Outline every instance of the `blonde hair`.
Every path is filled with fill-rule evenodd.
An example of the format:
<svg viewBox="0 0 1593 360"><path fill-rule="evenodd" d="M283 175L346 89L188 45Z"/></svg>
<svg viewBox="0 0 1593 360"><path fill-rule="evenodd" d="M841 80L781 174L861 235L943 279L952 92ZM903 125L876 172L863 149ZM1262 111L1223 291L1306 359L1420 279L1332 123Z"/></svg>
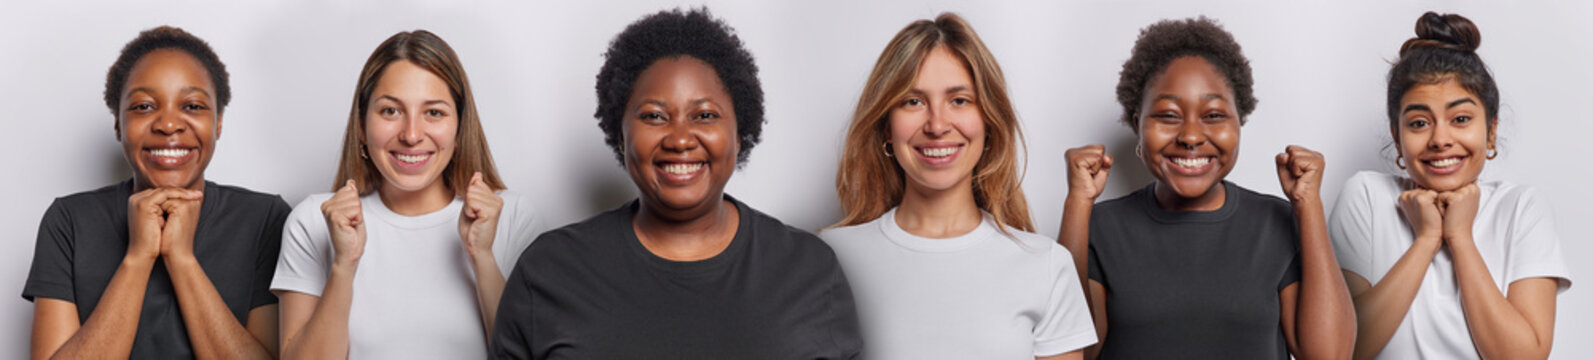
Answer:
<svg viewBox="0 0 1593 360"><path fill-rule="evenodd" d="M457 56L448 44L431 32L424 30L397 33L386 40L370 55L359 77L347 125L336 178L332 191L339 189L348 180L353 179L361 195L366 195L376 190L383 179L371 159L366 157L362 135L365 129L365 117L372 94L387 65L400 61L407 61L427 70L447 83L454 102L458 108L458 127L455 138L457 146L441 178L447 188L457 195L461 193L458 187L468 183L475 172L481 172L484 183L495 192L506 188L496 171L471 92L468 79Z"/></svg>
<svg viewBox="0 0 1593 360"><path fill-rule="evenodd" d="M833 226L852 226L872 221L900 204L905 191L905 177L899 165L884 153L883 143L888 139L889 127L888 115L916 80L918 68L931 50L941 46L960 56L972 75L974 89L987 132L987 149L974 168L973 189L977 206L992 216L1002 232L1008 232L1007 227L1032 232L1034 228L1021 187L1022 173L1018 163L1019 149L1024 142L1015 111L1007 94L1005 80L999 65L968 23L955 13L942 13L933 20L917 20L898 32L879 57L864 87L847 133L836 181L836 188L844 214L842 220Z"/></svg>

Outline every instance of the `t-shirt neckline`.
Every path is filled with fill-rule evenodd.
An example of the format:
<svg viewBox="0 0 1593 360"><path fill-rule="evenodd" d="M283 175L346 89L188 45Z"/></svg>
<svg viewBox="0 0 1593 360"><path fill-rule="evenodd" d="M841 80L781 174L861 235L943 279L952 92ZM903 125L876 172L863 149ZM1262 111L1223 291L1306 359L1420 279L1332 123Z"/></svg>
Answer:
<svg viewBox="0 0 1593 360"><path fill-rule="evenodd" d="M1145 204L1144 208L1148 216L1156 221L1166 223L1175 223L1186 222L1200 223L1221 222L1226 220L1236 213L1239 206L1237 198L1238 192L1243 191L1240 187L1226 180L1220 181L1224 188L1224 203L1220 208L1208 211L1169 211L1162 208L1157 201L1154 190L1157 183L1153 182L1139 191Z"/></svg>
<svg viewBox="0 0 1593 360"><path fill-rule="evenodd" d="M743 203L728 194L724 194L722 198L734 205L739 217L738 226L730 244L720 253L706 259L689 261L680 261L664 258L653 253L642 244L634 229L633 223L640 206L639 198L627 204L619 223L614 225L625 235L625 241L633 254L644 262L657 269L677 274L690 275L707 274L724 267L743 252L752 238L752 219L756 214Z"/></svg>
<svg viewBox="0 0 1593 360"><path fill-rule="evenodd" d="M930 238L911 234L900 227L894 219L898 208L893 208L875 220L879 229L891 242L908 249L923 252L944 253L961 251L977 245L980 241L995 237L997 233L989 214L981 211L981 223L968 233L948 238Z"/></svg>
<svg viewBox="0 0 1593 360"><path fill-rule="evenodd" d="M447 206L435 211L421 215L409 216L399 214L391 210L376 191L361 197L363 211L396 227L406 229L420 229L440 226L457 220L462 209L463 203L458 197L454 197Z"/></svg>

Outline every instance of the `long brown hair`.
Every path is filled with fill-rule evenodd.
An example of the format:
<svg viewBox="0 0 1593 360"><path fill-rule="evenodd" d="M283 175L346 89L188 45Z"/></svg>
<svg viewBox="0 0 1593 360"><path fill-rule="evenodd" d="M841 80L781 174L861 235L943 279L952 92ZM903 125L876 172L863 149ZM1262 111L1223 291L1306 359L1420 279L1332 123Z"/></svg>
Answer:
<svg viewBox="0 0 1593 360"><path fill-rule="evenodd" d="M426 29L397 33L384 41L368 58L359 77L346 129L338 172L331 191L341 188L347 180L353 179L362 196L376 190L383 179L372 161L366 157L362 135L365 130L365 119L372 93L387 66L398 61L407 61L427 70L447 83L455 104L459 107L457 131L455 137L457 147L441 178L447 188L459 195L461 191L457 187L468 183L475 172L481 172L483 181L494 191L506 189L497 172L480 121L466 74L457 56L448 44Z"/></svg>
<svg viewBox="0 0 1593 360"><path fill-rule="evenodd" d="M1022 174L1018 161L1019 148L1024 146L1022 133L1006 90L1003 73L992 55L969 24L955 13L942 13L933 20L917 20L898 32L879 57L860 96L845 142L836 182L836 187L844 213L842 220L833 226L850 226L872 221L900 203L905 191L905 178L899 165L884 154L883 144L889 132L888 114L916 81L918 67L932 49L943 46L961 57L973 76L974 88L987 131L987 149L974 168L973 189L977 206L992 215L1002 233L1009 227L1031 232L1034 228L1021 187Z"/></svg>

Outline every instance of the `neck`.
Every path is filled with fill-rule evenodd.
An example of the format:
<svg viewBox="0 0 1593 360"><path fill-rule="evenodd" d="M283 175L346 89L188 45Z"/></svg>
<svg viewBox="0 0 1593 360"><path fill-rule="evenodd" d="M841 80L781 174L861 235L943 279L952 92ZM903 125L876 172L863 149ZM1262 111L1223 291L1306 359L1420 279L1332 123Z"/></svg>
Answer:
<svg viewBox="0 0 1593 360"><path fill-rule="evenodd" d="M1164 182L1158 181L1155 186L1154 193L1157 203L1163 210L1175 212L1190 211L1213 211L1219 209L1225 204L1226 196L1225 183L1219 181L1202 194L1195 197L1183 197Z"/></svg>
<svg viewBox="0 0 1593 360"><path fill-rule="evenodd" d="M946 238L964 235L974 230L982 222L983 216L977 206L970 177L957 185L941 190L929 189L913 184L910 179L893 221L905 231L913 235L930 238Z"/></svg>
<svg viewBox="0 0 1593 360"><path fill-rule="evenodd" d="M453 192L447 188L440 178L423 188L414 190L407 190L399 189L384 180L378 194L386 206L395 213L406 216L417 216L437 211L449 205L453 199Z"/></svg>
<svg viewBox="0 0 1593 360"><path fill-rule="evenodd" d="M727 248L739 227L739 213L734 204L721 198L693 216L674 217L671 210L657 208L644 198L633 222L633 230L644 246L655 255L671 260L680 261L690 261L706 259L715 256Z"/></svg>

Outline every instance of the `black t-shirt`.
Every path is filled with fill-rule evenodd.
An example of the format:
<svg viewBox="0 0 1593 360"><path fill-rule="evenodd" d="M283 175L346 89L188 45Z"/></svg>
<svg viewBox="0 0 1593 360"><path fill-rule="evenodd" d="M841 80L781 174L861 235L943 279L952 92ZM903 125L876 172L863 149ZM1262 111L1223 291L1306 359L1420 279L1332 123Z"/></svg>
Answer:
<svg viewBox="0 0 1593 360"><path fill-rule="evenodd" d="M87 321L126 254L128 246L128 207L133 185L129 180L94 190L57 198L45 213L39 228L32 266L21 296L30 301L38 297L59 299L75 303L80 321ZM226 305L240 323L246 323L249 310L278 302L268 289L276 264L284 221L291 209L280 196L254 192L241 188L207 182L194 237L194 255ZM194 358L171 279L162 261L157 260L148 282L130 358L137 359Z"/></svg>
<svg viewBox="0 0 1593 360"><path fill-rule="evenodd" d="M832 250L814 235L785 225L727 196L740 212L739 227L730 245L718 255L701 261L672 261L654 255L641 244L633 231L632 220L639 206L636 201L580 222L540 235L521 256L505 287L492 337L492 358L513 359L838 359L857 357L861 344L851 292Z"/></svg>
<svg viewBox="0 0 1593 360"><path fill-rule="evenodd" d="M1297 228L1290 203L1276 197L1256 193L1225 181L1226 199L1222 207L1213 211L1168 212L1156 204L1153 184L1131 194L1095 205L1090 222L1089 278L1101 283L1106 290L1107 331L1100 354L1102 359L1289 359L1289 355L1281 324L1279 291L1300 279Z"/></svg>

